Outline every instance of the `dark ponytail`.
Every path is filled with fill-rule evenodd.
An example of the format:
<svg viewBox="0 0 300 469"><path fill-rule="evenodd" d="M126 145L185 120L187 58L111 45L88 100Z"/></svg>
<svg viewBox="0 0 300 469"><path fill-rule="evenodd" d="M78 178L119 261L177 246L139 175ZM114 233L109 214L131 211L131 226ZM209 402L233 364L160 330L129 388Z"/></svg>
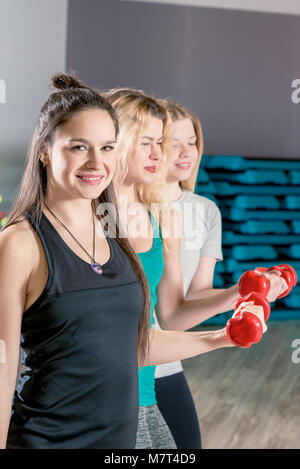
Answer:
<svg viewBox="0 0 300 469"><path fill-rule="evenodd" d="M58 74L53 76L51 80L53 88L60 89L58 90L82 88L85 89L92 89L83 84L73 76L72 75Z"/></svg>

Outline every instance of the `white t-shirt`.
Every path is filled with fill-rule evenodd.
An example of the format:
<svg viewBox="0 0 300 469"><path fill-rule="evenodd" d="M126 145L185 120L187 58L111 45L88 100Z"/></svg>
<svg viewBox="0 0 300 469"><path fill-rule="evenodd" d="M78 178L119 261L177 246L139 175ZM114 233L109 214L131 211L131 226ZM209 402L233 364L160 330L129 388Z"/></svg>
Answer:
<svg viewBox="0 0 300 469"><path fill-rule="evenodd" d="M222 250L222 228L221 215L219 209L213 201L190 191L183 190L182 196L172 204L172 208L175 208L181 216L183 231L183 236L181 240L181 261L184 289L184 296L186 296L188 290L199 263L200 257L213 257L219 261L223 259ZM183 370L181 361L156 366L155 378L172 375ZM155 329L161 329L154 311L155 325Z"/></svg>

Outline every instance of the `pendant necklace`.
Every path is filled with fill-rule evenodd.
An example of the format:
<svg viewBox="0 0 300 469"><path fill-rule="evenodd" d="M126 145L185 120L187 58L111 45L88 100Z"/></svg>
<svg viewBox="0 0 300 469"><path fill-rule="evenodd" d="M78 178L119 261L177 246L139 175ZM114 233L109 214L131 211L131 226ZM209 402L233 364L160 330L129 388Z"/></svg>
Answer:
<svg viewBox="0 0 300 469"><path fill-rule="evenodd" d="M74 240L84 251L91 260L92 262L90 265L91 269L96 273L100 275L102 274L103 270L101 264L95 261L95 226L94 213L93 216L93 257L91 256L73 235L68 229L49 208L45 203L44 204L48 211L52 214L59 224L65 228Z"/></svg>

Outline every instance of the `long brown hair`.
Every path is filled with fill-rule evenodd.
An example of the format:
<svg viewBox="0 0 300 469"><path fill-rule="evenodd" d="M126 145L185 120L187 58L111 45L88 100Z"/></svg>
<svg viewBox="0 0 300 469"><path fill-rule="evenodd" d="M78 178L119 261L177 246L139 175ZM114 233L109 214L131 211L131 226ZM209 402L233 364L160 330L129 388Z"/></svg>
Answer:
<svg viewBox="0 0 300 469"><path fill-rule="evenodd" d="M110 116L114 124L117 138L119 130L118 121L115 111L110 103L96 90L81 83L73 76L61 74L53 76L52 81L53 87L59 90L51 94L41 109L28 154L26 166L18 194L8 217L8 221L1 231L23 220L21 218L27 212L31 213L31 217L38 225L42 216L42 209L47 188L46 170L40 158L48 146L53 144L55 133L58 127L68 121L77 113L91 109L100 109L106 111ZM92 210L101 224L101 217L97 213L97 209L101 203L113 204L116 210L116 240L125 252L137 273L141 283L144 299L143 311L139 325L137 347L139 363L141 366L144 362L149 344L149 337L150 297L148 283L138 258L128 241L128 239L120 235L121 231L113 183L112 181L98 198L91 201Z"/></svg>
<svg viewBox="0 0 300 469"><path fill-rule="evenodd" d="M173 122L184 119L189 119L192 121L197 139L196 140L196 145L198 152L198 157L190 177L186 180L179 182L181 188L187 190L194 192L198 173L203 151L204 144L203 137L202 129L200 121L198 117L187 109L182 105L172 100L166 99L160 99L159 101L167 110Z"/></svg>

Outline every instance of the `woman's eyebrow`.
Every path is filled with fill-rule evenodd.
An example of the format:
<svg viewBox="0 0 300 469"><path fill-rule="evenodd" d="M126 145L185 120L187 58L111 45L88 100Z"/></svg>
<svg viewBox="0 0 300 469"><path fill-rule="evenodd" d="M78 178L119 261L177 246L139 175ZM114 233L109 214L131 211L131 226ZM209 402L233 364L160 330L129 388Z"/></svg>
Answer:
<svg viewBox="0 0 300 469"><path fill-rule="evenodd" d="M78 137L76 137L71 139L70 138L69 142L78 142L87 144L91 143L86 139ZM112 144L116 143L116 142L115 138L114 140L109 140L102 143L106 144Z"/></svg>
<svg viewBox="0 0 300 469"><path fill-rule="evenodd" d="M154 141L155 139L149 136L143 136L140 138L145 138L151 140L149 141ZM158 139L158 140L162 140L165 138L163 136Z"/></svg>
<svg viewBox="0 0 300 469"><path fill-rule="evenodd" d="M141 137L144 138L151 140L149 141L151 141L155 140L151 137L145 135Z"/></svg>
<svg viewBox="0 0 300 469"><path fill-rule="evenodd" d="M70 139L69 138L69 142L76 142L74 141L84 143L89 143L89 141L85 139L77 137L74 138Z"/></svg>
<svg viewBox="0 0 300 469"><path fill-rule="evenodd" d="M195 135L187 138L188 140L197 138L197 136ZM180 139L177 139L179 138L173 137L173 140L177 140L176 141Z"/></svg>

